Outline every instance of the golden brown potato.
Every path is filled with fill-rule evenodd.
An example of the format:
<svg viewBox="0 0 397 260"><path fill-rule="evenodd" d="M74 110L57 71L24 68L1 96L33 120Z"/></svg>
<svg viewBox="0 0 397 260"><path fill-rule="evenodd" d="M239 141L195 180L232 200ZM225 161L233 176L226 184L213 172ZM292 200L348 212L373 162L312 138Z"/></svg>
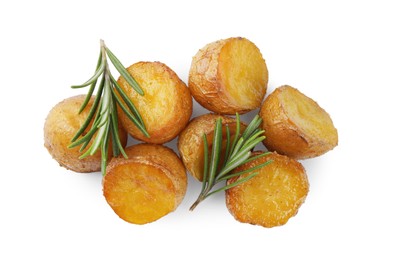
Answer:
<svg viewBox="0 0 397 260"><path fill-rule="evenodd" d="M318 156L323 154L337 146L338 142L338 134L328 113L323 109L314 101L300 92L296 89L286 85L278 88L267 97L264 102L259 113L263 121L262 127L266 132L267 137L264 141L264 145L269 149L296 159L304 159Z"/></svg>
<svg viewBox="0 0 397 260"><path fill-rule="evenodd" d="M305 170L302 165L298 162L285 156L274 153L268 155L255 160L241 166L234 170L234 172L242 171L256 166L269 160L273 160L271 163L259 169L259 174L251 179L226 191L226 204L229 211L238 221L266 227L271 227L283 225L292 217L297 213L299 208L305 200L309 190L309 185ZM247 176L251 173L247 173L240 176L229 179L227 185ZM254 152L253 155L257 155L261 152Z"/></svg>
<svg viewBox="0 0 397 260"><path fill-rule="evenodd" d="M206 108L214 112L222 114L234 114L237 112L241 114L248 112L260 106L266 92L268 80L268 72L266 64L259 50L255 44L244 38L239 37L237 38L230 38L213 42L207 45L196 54L193 58L190 70L188 84L192 94L196 101Z"/></svg>
<svg viewBox="0 0 397 260"><path fill-rule="evenodd" d="M145 224L156 220L175 210L182 200L186 192L187 186L187 180L185 168L178 156L170 149L161 145L151 144L139 144L125 149L128 156L128 160L122 157L113 158L110 162L103 180L103 193L108 203L117 215L122 219L128 222L136 224Z"/></svg>
<svg viewBox="0 0 397 260"><path fill-rule="evenodd" d="M217 114L205 114L192 119L186 128L181 133L178 140L178 150L187 169L195 179L202 181L204 164L204 149L203 134L205 133L207 137L209 152L212 150L212 141L214 133L215 125L217 119L222 117L222 126L228 125L230 129L231 141L234 138L236 130L236 122L235 118L224 116ZM222 150L226 149L226 127L222 127L223 135ZM246 127L246 125L241 121L240 132L243 132ZM220 161L224 161L222 157Z"/></svg>
<svg viewBox="0 0 397 260"><path fill-rule="evenodd" d="M73 171L85 173L90 172L96 172L101 170L101 155L99 150L93 156L89 156L83 159L78 159L91 145L95 137L95 134L87 147L81 152L79 151L80 147L68 148L72 139L85 121L92 106L94 100L93 96L84 110L79 114L78 112L86 96L86 95L73 96L62 101L52 108L46 119L44 127L44 145L55 160L62 166ZM127 142L127 133L120 125L119 130L119 134L122 145L125 146ZM111 144L109 147L109 158L112 154Z"/></svg>
<svg viewBox="0 0 397 260"><path fill-rule="evenodd" d="M161 144L169 141L176 137L184 128L188 122L192 113L192 98L189 90L183 81L168 67L164 64L159 62L137 62L126 69L135 79L143 90L145 95L141 96L121 77L118 79L118 83L132 101L141 115L150 137L145 137L129 118L122 112L120 116L123 126L133 137L146 142L151 143Z"/></svg>

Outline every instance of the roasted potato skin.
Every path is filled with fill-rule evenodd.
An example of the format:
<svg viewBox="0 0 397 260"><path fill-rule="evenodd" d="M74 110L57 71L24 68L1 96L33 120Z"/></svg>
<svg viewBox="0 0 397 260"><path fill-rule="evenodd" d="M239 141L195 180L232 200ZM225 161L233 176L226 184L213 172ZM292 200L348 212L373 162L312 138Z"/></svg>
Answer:
<svg viewBox="0 0 397 260"><path fill-rule="evenodd" d="M175 152L169 148L161 145L143 143L128 147L125 149L128 159L121 156L112 159L109 164L103 180L103 193L108 203L119 217L128 222L135 224L144 224L152 222L162 217L175 210L182 201L185 195L187 187L187 181L186 170L182 162ZM121 189L125 183L129 187L136 186L132 189ZM137 193L144 194L138 199L133 195ZM156 188L148 188L149 185L156 185ZM162 204L165 203L168 205L164 208Z"/></svg>
<svg viewBox="0 0 397 260"><path fill-rule="evenodd" d="M251 179L230 189L226 190L226 204L229 211L237 221L270 228L283 225L292 217L296 215L300 207L304 202L309 190L309 183L303 166L297 161L286 156L275 153L270 154L245 164L235 169L233 173L249 169L267 161L271 161L271 163L259 169L259 174ZM226 184L231 184L251 173L247 173L240 176L229 179ZM252 156L262 153L261 151L256 151Z"/></svg>
<svg viewBox="0 0 397 260"><path fill-rule="evenodd" d="M237 112L243 114L260 107L267 88L268 78L268 72L266 64L258 48L251 42L245 38L239 37L231 37L233 38L223 39L207 44L204 48L200 49L193 58L190 69L188 85L195 100L209 110L216 113L233 115ZM230 46L235 43L243 43L253 49L254 54L249 53L250 59L255 60L258 64L253 65L248 61L230 65L239 70L229 74L228 68L223 65L234 62L232 60L236 53L232 51L228 53ZM246 81L244 85L250 85L251 89L245 90L253 93L249 99L244 101L240 101L233 97L228 89L228 84L236 77L244 78ZM250 76L246 76L249 71L253 71L253 68L261 68L260 75ZM239 97L248 96L249 93L239 93Z"/></svg>
<svg viewBox="0 0 397 260"><path fill-rule="evenodd" d="M206 134L209 147L211 150L215 125L218 118L222 118L222 126L229 125L232 139L235 132L236 122L235 118L223 115L209 113L197 117L191 120L185 129L180 133L178 140L178 149L184 164L191 175L197 180L202 181L203 165L203 151L204 149L203 134ZM244 131L246 124L240 121L240 132ZM223 140L226 140L226 131L224 126L223 129Z"/></svg>
<svg viewBox="0 0 397 260"><path fill-rule="evenodd" d="M182 131L190 119L192 112L192 98L189 89L183 81L178 77L176 73L163 63L159 62L137 62L126 69L134 78L138 83L144 92L143 96L139 95L125 80L122 76L118 79L118 83L132 101L141 115L150 137L146 137L123 112L121 113L120 118L123 125L130 135L137 139L148 143L161 144L172 140Z"/></svg>
<svg viewBox="0 0 397 260"><path fill-rule="evenodd" d="M80 114L78 113L81 106L85 99L86 95L78 95L63 100L53 107L46 118L44 126L44 145L55 160L62 166L73 171L83 173L96 172L101 170L101 155L99 150L93 156L89 156L83 159L78 159L90 146L95 136L93 138L88 146L81 152L79 151L80 147L68 148L73 137L84 123L95 98L92 97L84 110ZM119 132L120 140L124 148L127 143L127 132L119 125ZM112 153L111 145L110 144L109 158Z"/></svg>
<svg viewBox="0 0 397 260"><path fill-rule="evenodd" d="M279 87L266 98L260 110L259 114L263 120L262 127L265 130L266 138L263 142L268 149L288 156L295 159L305 159L319 156L333 149L338 143L338 134L328 113L313 100L305 95L295 88L287 85ZM304 106L309 108L309 113L304 111ZM298 115L293 115L292 110L296 110ZM291 95L288 102L285 98Z"/></svg>

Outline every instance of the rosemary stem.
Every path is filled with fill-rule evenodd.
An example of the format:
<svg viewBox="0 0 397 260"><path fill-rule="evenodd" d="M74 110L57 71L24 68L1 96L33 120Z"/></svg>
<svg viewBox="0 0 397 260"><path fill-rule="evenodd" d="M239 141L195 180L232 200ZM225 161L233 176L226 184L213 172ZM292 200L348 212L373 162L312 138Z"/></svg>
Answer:
<svg viewBox="0 0 397 260"><path fill-rule="evenodd" d="M203 193L201 193L199 197L197 199L191 206L189 209L191 211L193 211L198 205L199 204L206 198L206 195Z"/></svg>
<svg viewBox="0 0 397 260"><path fill-rule="evenodd" d="M208 197L211 191L218 182L219 184L219 182L216 178L213 183L210 185L206 185L205 188L203 187L202 191L197 199L192 205L189 210L192 211L195 209L198 204L199 204Z"/></svg>

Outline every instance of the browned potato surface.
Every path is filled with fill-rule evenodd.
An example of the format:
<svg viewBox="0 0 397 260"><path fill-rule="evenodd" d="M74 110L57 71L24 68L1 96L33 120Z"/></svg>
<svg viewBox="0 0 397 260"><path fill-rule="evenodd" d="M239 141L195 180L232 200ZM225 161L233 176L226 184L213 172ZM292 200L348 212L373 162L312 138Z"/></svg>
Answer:
<svg viewBox="0 0 397 260"><path fill-rule="evenodd" d="M113 158L109 164L103 180L103 193L108 203L117 215L122 219L128 222L136 224L145 224L156 220L175 210L182 200L186 192L187 186L187 180L185 168L178 156L170 149L161 145L151 144L139 144L125 148L128 159L121 157Z"/></svg>
<svg viewBox="0 0 397 260"><path fill-rule="evenodd" d="M122 123L125 128L133 137L146 142L151 143L161 144L169 141L176 137L184 128L188 122L192 113L192 98L189 90L183 81L168 67L164 64L159 62L137 62L126 69L137 81L144 92L143 96L139 95L121 76L118 80L118 83L127 94L134 104L141 115L150 137L145 137L129 118L122 112L120 116Z"/></svg>
<svg viewBox="0 0 397 260"><path fill-rule="evenodd" d="M323 154L337 146L338 142L338 134L328 113L323 109L313 100L306 96L296 89L290 86L285 85L278 88L267 97L264 102L259 113L263 120L263 128L267 137L264 141L264 145L269 149L296 159L304 159L318 156Z"/></svg>
<svg viewBox="0 0 397 260"><path fill-rule="evenodd" d="M234 138L236 130L236 122L235 118L224 116L217 114L205 114L192 119L186 128L181 133L178 140L178 150L187 169L195 179L202 181L204 164L204 149L203 134L205 133L207 137L209 152L212 150L212 141L214 133L215 125L217 119L222 117L222 126L228 125L230 130L231 140ZM226 146L226 127L223 127L223 140L222 145L224 150ZM241 122L240 133L243 132L246 126L243 122Z"/></svg>
<svg viewBox="0 0 397 260"><path fill-rule="evenodd" d="M71 142L71 140L83 124L87 117L94 100L92 97L87 106L80 114L78 112L86 96L84 95L80 95L68 98L55 105L49 113L44 124L44 145L52 156L61 166L74 171L83 173L100 171L101 167L101 155L99 150L93 156L89 156L83 159L78 158L90 147L95 135L88 146L81 152L79 151L80 147L68 148ZM119 127L119 134L121 142L125 147L127 141L127 132L121 127ZM110 148L109 157L112 153L110 144Z"/></svg>
<svg viewBox="0 0 397 260"><path fill-rule="evenodd" d="M244 38L239 37L225 39L210 43L200 50L193 58L190 70L188 84L194 98L204 107L214 112L222 114L234 114L237 112L241 114L248 112L260 106L266 92L268 80L268 72L266 64L258 48L250 41Z"/></svg>
<svg viewBox="0 0 397 260"><path fill-rule="evenodd" d="M275 153L268 155L238 167L234 172L242 171L253 167L269 160L273 160L271 163L259 169L259 174L251 179L226 191L226 204L229 211L238 221L266 227L273 227L283 225L292 217L297 213L299 208L304 201L309 191L309 185L305 170L299 162L282 155ZM246 176L251 173L247 173L240 176L228 180L228 185ZM261 152L255 152L254 156Z"/></svg>

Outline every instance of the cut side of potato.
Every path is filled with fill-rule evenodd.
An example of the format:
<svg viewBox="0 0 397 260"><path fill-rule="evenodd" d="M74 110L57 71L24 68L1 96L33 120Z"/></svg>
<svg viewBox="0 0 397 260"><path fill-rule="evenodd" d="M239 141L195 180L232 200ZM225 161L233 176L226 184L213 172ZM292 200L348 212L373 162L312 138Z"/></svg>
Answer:
<svg viewBox="0 0 397 260"><path fill-rule="evenodd" d="M315 157L325 153L337 146L338 142L338 135L337 130L334 126L331 118L328 113L313 100L294 88L286 85L278 88L266 98L259 113L263 121L262 127L266 132L267 137L264 141L264 145L269 149L296 159L303 159Z"/></svg>
<svg viewBox="0 0 397 260"><path fill-rule="evenodd" d="M205 114L192 119L188 125L181 133L178 140L178 149L183 161L183 162L187 169L195 179L202 181L204 164L204 146L203 135L206 133L209 151L212 149L212 143L216 121L218 118L222 118L222 150L226 150L226 125L229 125L231 140L233 140L236 132L236 122L235 118L214 114ZM242 133L246 127L245 123L240 122L240 133ZM220 166L224 158L220 158Z"/></svg>
<svg viewBox="0 0 397 260"><path fill-rule="evenodd" d="M119 217L128 222L136 224L143 224L152 222L164 216L175 209L175 189L171 181L164 173L162 169L146 162L140 162L136 160L131 160L112 168L105 178L104 193L107 201L112 208Z"/></svg>
<svg viewBox="0 0 397 260"><path fill-rule="evenodd" d="M248 108L257 108L261 102L266 91L267 81L266 65L258 49L254 44L247 40L237 38L236 40L227 41L223 47L219 55L219 63L218 67L221 81L222 81L227 92L234 101L234 103L239 104Z"/></svg>
<svg viewBox="0 0 397 260"><path fill-rule="evenodd" d="M227 190L226 193L226 201L227 207L236 220L244 223L248 223L265 227L273 227L283 225L292 217L295 216L299 208L304 202L309 190L309 185L305 170L299 162L282 155L276 153L272 153L259 159L252 161L237 168L235 172L242 171L256 166L271 159L271 163L259 169L259 174L248 181ZM249 173L228 180L228 185L242 178L246 177ZM252 156L260 154L260 152L254 152Z"/></svg>
<svg viewBox="0 0 397 260"><path fill-rule="evenodd" d="M176 204L181 203L186 191L187 182L186 171L185 167L179 158L172 149L161 145L157 145L147 144L142 143L126 148L126 153L129 159L135 158L136 159L142 159L149 158L151 163L155 164L163 169L165 169L164 174L166 174L169 179L171 179L176 191ZM113 160L124 160L124 158L116 158Z"/></svg>
<svg viewBox="0 0 397 260"><path fill-rule="evenodd" d="M123 77L118 78L118 82L121 87L126 93L141 115L150 137L145 136L123 112L120 116L123 125L128 132L135 138L150 143L161 144L169 141L176 137L184 128L188 122L192 113L192 99L190 91L182 80L169 67L162 63L158 62L137 62L126 69L134 78L138 83L144 92L143 96L139 95L126 81Z"/></svg>
<svg viewBox="0 0 397 260"><path fill-rule="evenodd" d="M268 80L268 72L266 64L258 48L250 41L244 38L238 37L221 40L208 44L195 55L192 61L189 76L189 87L194 98L204 107L214 112L222 114L234 114L237 112L241 114L248 112L259 107L266 92Z"/></svg>
<svg viewBox="0 0 397 260"><path fill-rule="evenodd" d="M185 168L176 154L170 149L161 145L147 144L140 144L126 148L128 159L121 157L113 158L109 164L103 180L103 193L108 203L117 215L122 219L130 223L139 224L146 224L157 220L175 210L182 200L186 192L187 184L187 180Z"/></svg>

